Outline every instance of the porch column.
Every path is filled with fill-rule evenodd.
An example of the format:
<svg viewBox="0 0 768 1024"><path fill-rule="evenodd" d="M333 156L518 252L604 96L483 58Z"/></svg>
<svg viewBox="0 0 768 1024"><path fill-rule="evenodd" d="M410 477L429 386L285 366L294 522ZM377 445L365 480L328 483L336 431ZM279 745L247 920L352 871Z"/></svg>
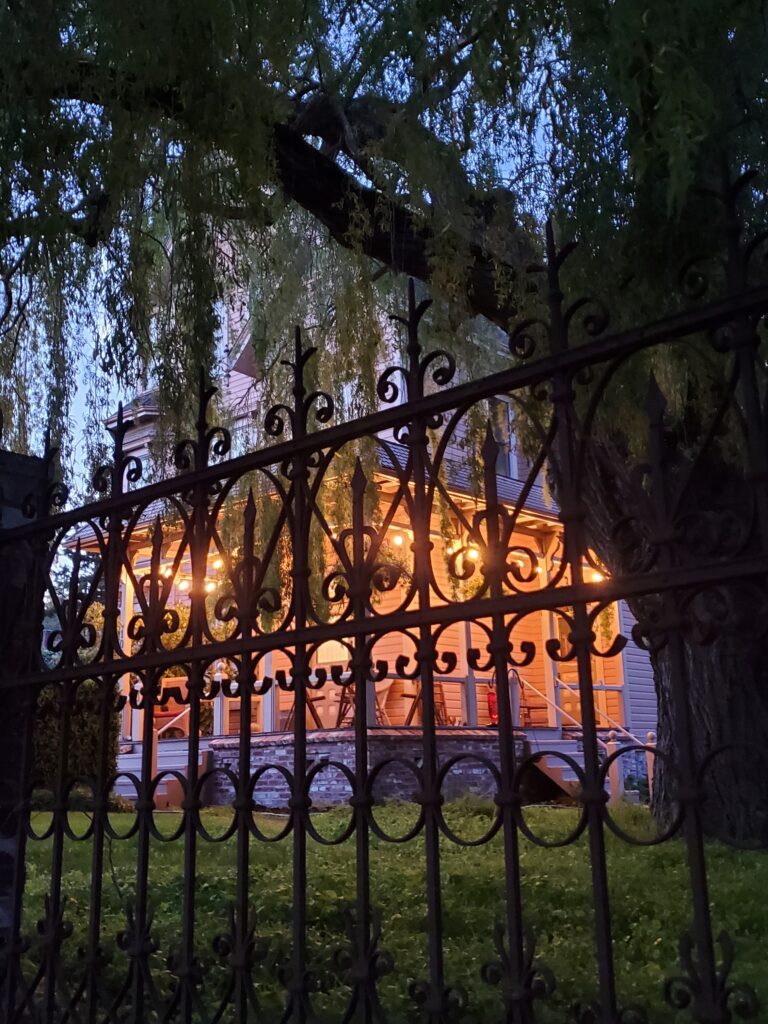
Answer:
<svg viewBox="0 0 768 1024"><path fill-rule="evenodd" d="M215 697L213 701L213 712L212 733L214 737L225 735L225 724L226 699L221 689ZM221 676L218 672L214 677L220 684Z"/></svg>
<svg viewBox="0 0 768 1024"><path fill-rule="evenodd" d="M0 451L0 571L4 585L0 589L0 736L0 934L5 950L12 948L19 932L25 877L25 824L27 811L24 805L32 769L32 737L37 688L22 684L14 686L12 681L35 668L38 663L43 631L44 553L35 541L16 541L2 545L2 531L25 522L20 510L25 498L34 495L40 508L44 508L44 497L49 478L49 460Z"/></svg>
<svg viewBox="0 0 768 1024"><path fill-rule="evenodd" d="M278 694L274 684L262 697L262 730L265 732L272 732L277 731L278 721ZM272 675L272 652L268 652L263 659L263 676L268 677Z"/></svg>
<svg viewBox="0 0 768 1024"><path fill-rule="evenodd" d="M134 598L133 584L127 571L123 570L121 575L120 618L121 648L127 653L131 642L128 633L130 620L133 614ZM127 702L122 713L122 733L124 738L132 740L135 734L133 726L133 710ZM126 674L121 677L120 684L121 693L127 697L130 691L130 676Z"/></svg>
<svg viewBox="0 0 768 1024"><path fill-rule="evenodd" d="M547 719L549 728L559 728L562 724L562 717L560 713L560 693L556 678L556 663L545 654L547 640L556 636L555 618L552 612L545 611L540 613L542 638L541 650L544 661L545 683L545 689L548 697L552 704L547 705ZM556 545L559 534L557 530L548 535L542 536L538 553L539 559L539 566L543 571L539 573L540 589L545 589L548 585L549 579L548 560Z"/></svg>
<svg viewBox="0 0 768 1024"><path fill-rule="evenodd" d="M462 662L462 672L466 678L462 688L462 713L467 726L474 727L478 726L477 690L474 670L468 663L468 652L472 645L471 632L471 623L467 621L463 623L464 628L460 635L460 646Z"/></svg>

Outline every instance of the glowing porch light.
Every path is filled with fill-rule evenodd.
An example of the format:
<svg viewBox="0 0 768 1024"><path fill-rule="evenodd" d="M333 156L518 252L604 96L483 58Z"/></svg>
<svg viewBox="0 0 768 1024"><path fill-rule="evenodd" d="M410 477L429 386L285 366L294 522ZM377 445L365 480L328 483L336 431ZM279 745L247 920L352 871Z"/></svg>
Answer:
<svg viewBox="0 0 768 1024"><path fill-rule="evenodd" d="M404 543L404 539L402 534L398 533L393 536L393 544L398 547L402 547Z"/></svg>
<svg viewBox="0 0 768 1024"><path fill-rule="evenodd" d="M183 592L188 591L190 587L190 583L187 579L182 579L178 584L178 589Z"/></svg>
<svg viewBox="0 0 768 1024"><path fill-rule="evenodd" d="M467 558L473 561L479 560L480 556L480 552L478 548L473 546L468 549L467 554Z"/></svg>
<svg viewBox="0 0 768 1024"><path fill-rule="evenodd" d="M207 581L205 585L205 592L209 593L213 592L216 588L216 583L213 581Z"/></svg>
<svg viewBox="0 0 768 1024"><path fill-rule="evenodd" d="M592 572L592 582L601 582L605 579L604 575L597 571Z"/></svg>
<svg viewBox="0 0 768 1024"><path fill-rule="evenodd" d="M218 570L223 568L224 563L222 557L217 557L213 563L213 568Z"/></svg>
<svg viewBox="0 0 768 1024"><path fill-rule="evenodd" d="M167 568L162 571L162 576L167 579L171 578L173 574L173 572L171 568Z"/></svg>

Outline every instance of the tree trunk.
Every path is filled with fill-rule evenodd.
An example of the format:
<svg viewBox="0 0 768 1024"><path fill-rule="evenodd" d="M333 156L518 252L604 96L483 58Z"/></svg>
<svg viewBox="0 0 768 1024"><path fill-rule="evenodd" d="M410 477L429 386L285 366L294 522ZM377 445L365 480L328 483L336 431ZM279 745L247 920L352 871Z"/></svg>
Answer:
<svg viewBox="0 0 768 1024"><path fill-rule="evenodd" d="M685 693L691 733L694 763L699 769L702 825L705 833L730 842L768 844L768 667L764 645L757 640L723 634L706 645L685 644ZM671 657L666 646L652 655L659 709L658 736L660 755L656 759L652 812L661 826L669 826L678 809L679 777L673 765L679 760L681 724L672 694Z"/></svg>
<svg viewBox="0 0 768 1024"><path fill-rule="evenodd" d="M658 703L657 756L652 809L661 827L669 826L677 814L681 767L685 779L684 760L696 776L703 830L730 842L768 844L768 674L764 637L768 605L763 589L735 581L696 593L637 598L628 602L638 622L638 632L649 647ZM691 566L729 560L757 549L751 485L721 458L715 446L691 459L678 454L675 436L668 434L664 440L664 465L653 477L640 480L630 472L636 460L618 440L593 445L582 482L590 544L614 575L641 575L646 569L660 568L664 556L672 566ZM671 523L659 523L654 510L653 489L662 486L672 493L687 479L681 511L673 513ZM679 645L679 679L674 679L674 645ZM658 536L667 537L664 550L657 543Z"/></svg>

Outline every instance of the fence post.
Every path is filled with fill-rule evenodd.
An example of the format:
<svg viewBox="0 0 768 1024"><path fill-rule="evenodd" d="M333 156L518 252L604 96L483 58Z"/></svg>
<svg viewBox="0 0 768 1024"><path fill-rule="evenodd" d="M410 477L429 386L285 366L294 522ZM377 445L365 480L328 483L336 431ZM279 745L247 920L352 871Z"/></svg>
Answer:
<svg viewBox="0 0 768 1024"><path fill-rule="evenodd" d="M655 765L655 749L657 737L653 731L647 732L647 743L649 747L653 747L654 750L646 750L646 761L648 780L649 803L653 798L653 789Z"/></svg>
<svg viewBox="0 0 768 1024"><path fill-rule="evenodd" d="M620 758L616 758L610 765L608 773L610 791L609 804L615 804L620 802L623 796L623 773ZM606 745L606 752L608 759L618 750L617 735L615 730L611 730L608 737L608 741Z"/></svg>
<svg viewBox="0 0 768 1024"><path fill-rule="evenodd" d="M2 545L2 531L23 523L22 506L31 497L38 509L43 509L49 476L49 460L0 451L0 576L4 584L0 588L0 724L0 938L10 950L18 936L24 880L25 801L31 768L32 722L37 693L29 687L2 686L3 681L22 675L33 667L39 654L43 628L43 585L42 560L35 544L25 541Z"/></svg>

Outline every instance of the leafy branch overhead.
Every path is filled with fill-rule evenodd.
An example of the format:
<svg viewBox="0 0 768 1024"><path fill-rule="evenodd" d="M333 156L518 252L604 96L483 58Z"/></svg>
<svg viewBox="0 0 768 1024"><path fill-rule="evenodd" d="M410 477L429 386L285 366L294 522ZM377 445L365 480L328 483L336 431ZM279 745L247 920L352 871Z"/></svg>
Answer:
<svg viewBox="0 0 768 1024"><path fill-rule="evenodd" d="M476 313L505 329L525 298L523 269L535 256L543 213L555 213L566 232L587 235L596 247L617 235L611 274L646 268L654 277L668 232L671 212L695 234L700 219L688 216L692 186L724 137L734 162L759 162L766 121L763 96L765 26L756 0L726 14L715 1L668 3L496 4L322 0L255 5L254 0L137 2L51 0L44 16L32 5L9 3L0 11L3 181L0 191L0 255L3 389L0 398L18 448L28 444L35 418L48 418L65 443L74 367L88 345L93 405L104 398L104 371L135 387L149 371L167 397L179 399L200 362L214 363L213 338L225 297L247 295L257 337L277 337L284 323L310 314L305 283L311 280L318 307L334 310L349 301L348 281L367 278L386 289L386 269L425 279L455 318ZM382 296L372 295L369 320L373 324ZM48 388L34 383L42 363Z"/></svg>

